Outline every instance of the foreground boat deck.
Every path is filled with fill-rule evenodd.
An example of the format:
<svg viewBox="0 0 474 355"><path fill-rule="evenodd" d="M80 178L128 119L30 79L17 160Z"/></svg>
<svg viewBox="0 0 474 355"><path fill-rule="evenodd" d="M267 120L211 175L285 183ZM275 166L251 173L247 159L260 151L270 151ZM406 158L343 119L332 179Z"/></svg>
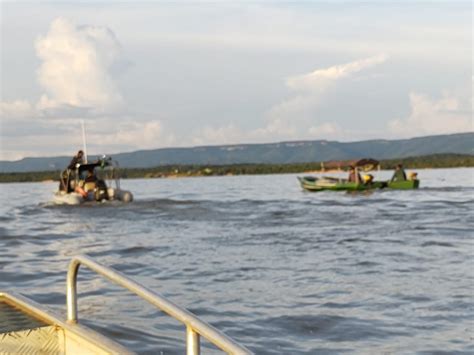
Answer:
<svg viewBox="0 0 474 355"><path fill-rule="evenodd" d="M0 298L0 334L4 334L13 332L17 332L25 330L38 328L47 326L47 324L40 320L35 318L24 312L19 309L12 304L7 303L4 296Z"/></svg>
<svg viewBox="0 0 474 355"><path fill-rule="evenodd" d="M67 292L66 300L67 318L65 322L51 310L21 295L0 292L0 354L18 354L22 353L43 354L134 354L121 345L78 323L77 292L77 276L80 265L87 267L101 276L127 289L183 324L186 332L186 354L191 355L199 355L201 351L200 339L203 337L220 349L230 354L251 354L250 351L187 310L175 304L163 296L141 285L115 270L98 263L85 255L74 257L69 265L66 284Z"/></svg>
<svg viewBox="0 0 474 355"><path fill-rule="evenodd" d="M129 354L133 353L107 338L79 324L64 322L52 311L20 295L0 293L0 354L7 354L110 354L114 353Z"/></svg>

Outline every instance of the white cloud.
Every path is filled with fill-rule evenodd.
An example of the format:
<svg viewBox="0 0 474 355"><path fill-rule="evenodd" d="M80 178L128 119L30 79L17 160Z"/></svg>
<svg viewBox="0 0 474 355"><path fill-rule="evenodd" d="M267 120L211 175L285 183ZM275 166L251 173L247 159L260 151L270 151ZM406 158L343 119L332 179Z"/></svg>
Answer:
<svg viewBox="0 0 474 355"><path fill-rule="evenodd" d="M58 18L51 23L48 33L38 38L35 45L37 55L42 61L38 71L38 81L45 92L34 105L24 99L7 102L0 102L0 117L10 132L19 127L18 135L2 137L2 158L15 159L22 155L36 156L38 151L51 153L55 155L70 151L71 145L82 146L79 119L86 119L88 143L99 153L126 147L133 149L153 148L174 143L174 136L169 134L165 136L160 121L154 120L143 122L135 122L133 117L119 114L120 105L123 101L111 74L111 70L119 55L120 47L112 31L105 27L89 26L78 26L63 18ZM25 130L24 124L30 121L35 128ZM35 131L42 130L41 136L36 136Z"/></svg>
<svg viewBox="0 0 474 355"><path fill-rule="evenodd" d="M127 150L150 149L169 146L176 144L175 137L166 131L160 121L154 120L143 122L132 122L130 118L125 118L121 122L117 122L114 117L110 118L103 117L93 122L89 121L85 123L87 146L90 157L99 154L111 154ZM33 157L47 154L54 156L73 153L83 146L80 120L68 119L70 120L36 120L34 129L22 132L18 135L5 135L0 142L1 150L0 159L14 160L26 156ZM19 125L18 129L24 129L23 125ZM14 128L10 127L10 130L18 131Z"/></svg>
<svg viewBox="0 0 474 355"><path fill-rule="evenodd" d="M417 93L411 93L410 97L411 113L407 118L394 120L389 122L389 127L390 131L398 136L416 136L432 134L444 134L471 131L473 131L472 102L472 98L463 98L447 93L437 100L431 98L426 95Z"/></svg>
<svg viewBox="0 0 474 355"><path fill-rule="evenodd" d="M193 144L198 145L256 143L281 141L305 139L345 139L348 133L335 123L324 123L306 128L304 132L298 132L295 128L286 126L284 122L274 121L263 128L258 128L253 130L245 131L232 124L220 127L214 127L208 126L198 131L193 133Z"/></svg>
<svg viewBox="0 0 474 355"><path fill-rule="evenodd" d="M38 81L45 92L39 99L36 104L20 99L8 102L0 102L0 117L5 120L16 119L24 117L36 118L41 117L74 116L79 112L85 115L89 112L94 115L98 113L111 112L117 108L123 101L121 96L110 73L112 67L119 57L120 47L112 31L105 27L87 26L78 26L63 18L57 18L52 22L48 33L44 36L40 36L36 42L36 54L42 62L38 70Z"/></svg>
<svg viewBox="0 0 474 355"><path fill-rule="evenodd" d="M112 108L120 103L122 99L110 74L111 67L117 59L120 51L120 47L112 31L105 27L87 26L77 26L63 17L53 21L46 36L39 37L36 43L36 52L42 63L38 71L38 81L46 91L37 104L39 110L63 106L82 107L103 111Z"/></svg>
<svg viewBox="0 0 474 355"><path fill-rule="evenodd" d="M251 143L264 141L273 138L273 140L278 139L278 136L274 127L264 128L247 131L243 130L233 124L226 125L217 127L211 126L207 126L191 133L191 140L194 145L207 145L230 144Z"/></svg>
<svg viewBox="0 0 474 355"><path fill-rule="evenodd" d="M0 141L13 142L9 135L15 128L23 144L15 145L16 149L31 153L30 144L45 138L44 152L62 138L64 133L55 126L62 121L74 125L74 118L82 118L96 126L87 133L91 136L98 125L109 126L103 136L95 134L97 145L107 136L108 146L120 151L120 138L128 142L122 149L141 148L140 126L126 123L163 118L167 129L176 131L178 145L254 142L316 138L359 139L372 127L374 138L386 134L389 119L398 118L401 123L408 119L410 82L416 77L416 92L440 91L443 85L455 85L471 71L471 27L470 6L350 6L343 13L333 6L310 4L306 6L236 3L229 6L178 6L152 3L133 6L102 6L102 10L83 4L58 8L53 5L28 6L6 5L2 28L4 56L2 63L4 100L23 99L0 104L0 116L13 118L5 121ZM123 85L120 93L116 74L121 53L113 33L105 27L79 26L66 19L53 20L58 14L76 20L78 24L101 24L113 29L125 45L124 51L137 65L119 81ZM168 136L162 126L145 123L160 139L143 138L143 147L162 147ZM47 140L42 129L37 138L29 134L37 129L36 125L22 124L27 118L33 123L53 120ZM390 53L390 68L375 65L387 59L377 53ZM81 142L72 130L68 146ZM31 41L41 33L33 50ZM120 108L121 94L128 101ZM61 155L63 150L58 144L54 152ZM132 117L131 110L143 112ZM11 146L4 143L4 148L12 152ZM138 142L131 142L134 134Z"/></svg>
<svg viewBox="0 0 474 355"><path fill-rule="evenodd" d="M326 89L329 84L341 79L352 75L365 69L384 62L389 58L384 53L376 56L363 59L340 65L336 65L328 68L318 69L310 73L298 76L292 77L287 80L287 85L290 89L298 91L315 91L318 93Z"/></svg>
<svg viewBox="0 0 474 355"><path fill-rule="evenodd" d="M384 62L389 58L384 54L383 54L339 65L335 65L327 68L317 69L310 73L288 78L287 83L288 88L295 92L296 94L270 109L267 113L267 125L263 130L269 133L281 133L279 134L291 133L290 139L298 131L297 127L305 126L306 127L315 125L315 117L317 117L317 108L325 93L343 79L351 77L364 70Z"/></svg>
<svg viewBox="0 0 474 355"><path fill-rule="evenodd" d="M170 135L165 135L161 122L153 120L152 121L142 122L135 122L125 121L117 124L109 121L103 122L100 127L97 127L88 134L88 139L92 142L100 142L101 147L108 147L127 146L134 149L139 149L156 148L164 145L174 143L174 136Z"/></svg>
<svg viewBox="0 0 474 355"><path fill-rule="evenodd" d="M344 132L342 128L338 124L334 123L329 123L327 122L320 125L310 127L308 132L311 137L315 139L339 139L344 138Z"/></svg>
<svg viewBox="0 0 474 355"><path fill-rule="evenodd" d="M82 146L82 138L80 134L80 127L79 122L76 127L70 121L36 120L11 120L5 128L8 133L2 136L1 142L1 159L12 160L27 156L30 157L40 156L45 154L56 155L73 153L76 146ZM32 125L31 129L24 127Z"/></svg>
<svg viewBox="0 0 474 355"><path fill-rule="evenodd" d="M337 123L331 122L320 123L316 116L318 104L328 89L344 79L351 77L364 70L386 61L388 57L383 54L366 58L340 65L335 65L327 68L317 69L310 73L288 78L286 82L288 88L297 94L271 108L266 114L264 126L248 131L243 131L233 124L219 127L205 127L194 134L193 144L220 144L250 142L265 142L300 139L344 139L347 133Z"/></svg>
<svg viewBox="0 0 474 355"><path fill-rule="evenodd" d="M0 102L0 117L22 118L34 116L36 112L34 108L28 101L22 100L16 100L11 102Z"/></svg>
<svg viewBox="0 0 474 355"><path fill-rule="evenodd" d="M230 144L239 143L245 134L242 130L232 124L216 128L209 126L204 127L193 134L192 141L194 145L225 144Z"/></svg>

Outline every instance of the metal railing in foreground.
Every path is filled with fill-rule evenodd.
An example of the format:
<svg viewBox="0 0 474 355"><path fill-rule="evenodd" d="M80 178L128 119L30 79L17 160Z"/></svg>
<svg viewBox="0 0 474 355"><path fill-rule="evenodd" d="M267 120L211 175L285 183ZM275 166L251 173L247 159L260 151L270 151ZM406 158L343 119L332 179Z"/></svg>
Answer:
<svg viewBox="0 0 474 355"><path fill-rule="evenodd" d="M69 266L67 277L67 318L69 322L77 322L78 318L77 313L77 276L80 265L85 266L115 283L131 291L169 315L182 323L186 326L186 347L187 355L200 355L200 336L202 336L210 342L222 350L230 354L252 354L249 350L234 341L223 333L218 330L185 309L175 304L164 297L150 290L117 271L111 268L101 265L85 255L81 255L73 258Z"/></svg>

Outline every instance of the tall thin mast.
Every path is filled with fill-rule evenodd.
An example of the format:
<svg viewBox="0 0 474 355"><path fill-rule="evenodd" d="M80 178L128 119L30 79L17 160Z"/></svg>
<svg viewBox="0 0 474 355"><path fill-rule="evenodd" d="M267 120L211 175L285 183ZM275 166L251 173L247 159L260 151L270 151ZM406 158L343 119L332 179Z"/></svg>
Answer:
<svg viewBox="0 0 474 355"><path fill-rule="evenodd" d="M84 160L86 164L88 162L87 155L86 139L85 132L85 127L84 120L81 120L82 132L83 144Z"/></svg>

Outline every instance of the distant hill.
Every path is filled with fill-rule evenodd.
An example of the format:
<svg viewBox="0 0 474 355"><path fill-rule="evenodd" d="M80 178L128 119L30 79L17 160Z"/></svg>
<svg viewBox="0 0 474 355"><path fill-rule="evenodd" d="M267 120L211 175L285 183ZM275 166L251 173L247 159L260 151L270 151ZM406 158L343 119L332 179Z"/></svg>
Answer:
<svg viewBox="0 0 474 355"><path fill-rule="evenodd" d="M474 132L456 134L421 137L399 140L371 140L355 142L342 142L321 140L285 142L264 144L249 144L191 147L187 148L166 148L114 154L113 158L119 162L122 167L131 168L147 168L168 165L222 165L254 163L259 164L284 164L336 160L346 160L367 157L378 159L391 159L434 154L452 153L463 154L474 154ZM18 161L0 161L0 172L20 172L58 170L63 169L69 162L72 157L57 157L25 158ZM90 154L90 158L95 156Z"/></svg>

